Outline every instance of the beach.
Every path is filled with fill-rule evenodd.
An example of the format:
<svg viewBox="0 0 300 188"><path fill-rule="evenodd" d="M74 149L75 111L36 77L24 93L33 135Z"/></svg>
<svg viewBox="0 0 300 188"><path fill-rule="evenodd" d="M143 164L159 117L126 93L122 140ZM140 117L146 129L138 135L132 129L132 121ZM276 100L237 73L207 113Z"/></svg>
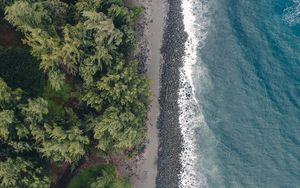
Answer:
<svg viewBox="0 0 300 188"><path fill-rule="evenodd" d="M158 132L158 120L160 112L159 97L160 91L161 66L163 61L161 53L164 25L166 13L166 5L164 1L156 0L131 0L130 3L144 8L145 9L135 25L136 36L139 43L139 52L137 55L137 59L143 62L144 68L150 80L152 96L151 95L146 124L147 128L147 134L144 153L139 158L134 165L133 171L133 175L131 175L131 182L133 183L133 187L138 188L152 188L156 187L157 168L158 152L159 141Z"/></svg>
<svg viewBox="0 0 300 188"><path fill-rule="evenodd" d="M185 54L185 44L187 36L184 31L183 18L181 6L181 0L168 0L168 13L164 33L162 49L161 51L163 56L164 62L162 72L161 87L162 87L160 99L161 112L159 122L159 136L160 140L158 164L157 188L178 187L180 182L179 175L182 169L181 165L180 156L182 149L182 137L179 122L179 109L178 102L180 83L180 73L179 71L182 66L183 58Z"/></svg>
<svg viewBox="0 0 300 188"><path fill-rule="evenodd" d="M182 59L184 55L184 45L186 40L186 36L184 29L181 5L181 0L164 1L154 0L150 1L144 0L135 0L136 4L145 7L144 20L142 24L146 25L141 41L143 45L141 46L142 52L145 52L144 45L146 44L148 50L146 61L146 67L147 73L152 82L151 89L153 94L148 115L148 119L147 124L149 141L146 147L144 158L138 162L137 167L136 176L133 176L132 181L135 188L159 188L178 187L179 183L179 174L181 170L180 158L182 138L179 123L178 94L180 82L180 75L179 70L182 65Z"/></svg>
<svg viewBox="0 0 300 188"><path fill-rule="evenodd" d="M272 2L250 2L228 0L224 1L170 0L163 2L156 0L136 0L132 2L145 8L143 15L136 25L136 29L141 50L139 59L152 82L151 89L153 94L147 118L147 139L145 152L136 158L137 163L133 167L131 179L135 188L218 187L241 187L245 186L258 187L282 187L299 184L298 171L295 158L299 157L299 144L295 143L295 139L299 134L296 127L299 123L299 105L296 100L299 83L299 56L298 51L299 27L298 15L294 12L299 9L299 3L286 4L279 0Z"/></svg>
<svg viewBox="0 0 300 188"><path fill-rule="evenodd" d="M147 135L144 152L139 156L126 165L130 170L130 178L134 188L159 188L178 187L179 183L179 174L181 170L180 158L182 138L179 123L178 94L180 82L180 74L179 70L182 65L182 59L184 55L184 45L186 40L186 36L184 29L181 5L181 0L166 1L154 0L131 0L126 2L145 8L135 25L136 38L139 44L139 51L134 58L141 62L140 71L146 72L151 82L151 88L152 94L148 111L146 124L147 128Z"/></svg>

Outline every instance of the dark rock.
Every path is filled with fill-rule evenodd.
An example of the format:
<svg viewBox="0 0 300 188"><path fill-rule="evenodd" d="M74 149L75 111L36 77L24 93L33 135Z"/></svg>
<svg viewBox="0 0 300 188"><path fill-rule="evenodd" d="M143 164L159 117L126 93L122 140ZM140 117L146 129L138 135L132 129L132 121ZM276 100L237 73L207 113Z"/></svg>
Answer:
<svg viewBox="0 0 300 188"><path fill-rule="evenodd" d="M161 50L164 60L162 71L160 102L161 111L159 121L159 131L160 143L158 155L158 173L156 181L157 185L157 188L174 188L178 187L179 179L179 175L181 168L180 158L182 138L179 123L178 95L179 85L179 70L182 65L182 63L187 35L184 31L183 18L181 7L181 0L168 0L169 7L164 34L163 45Z"/></svg>

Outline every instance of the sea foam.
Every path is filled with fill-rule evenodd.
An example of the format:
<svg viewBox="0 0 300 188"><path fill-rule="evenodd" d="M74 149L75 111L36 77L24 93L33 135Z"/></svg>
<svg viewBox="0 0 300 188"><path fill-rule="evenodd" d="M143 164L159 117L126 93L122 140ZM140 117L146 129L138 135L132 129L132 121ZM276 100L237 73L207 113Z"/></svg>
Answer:
<svg viewBox="0 0 300 188"><path fill-rule="evenodd" d="M194 71L195 65L201 63L201 61L197 55L197 51L204 45L204 41L206 37L209 24L208 14L209 8L209 3L205 0L200 1L194 0L182 0L183 19L185 31L188 35L188 38L185 44L185 54L183 62L183 66L180 70L179 108L180 109L179 122L183 139L183 149L180 157L182 165L182 169L180 173L180 180L179 187L184 188L193 188L206 187L206 179L204 173L201 173L201 167L199 167L199 161L202 161L201 156L197 150L195 133L195 129L206 125L204 117L201 111L201 108L195 96L195 88L193 84L193 77L195 76L200 77L205 79L206 72L204 67L200 65L200 71L198 65L196 71ZM199 92L198 87L201 88L201 81L197 82L197 93Z"/></svg>
<svg viewBox="0 0 300 188"><path fill-rule="evenodd" d="M295 25L300 23L300 0L293 0L293 6L289 7L284 10L284 19L287 23L291 25Z"/></svg>

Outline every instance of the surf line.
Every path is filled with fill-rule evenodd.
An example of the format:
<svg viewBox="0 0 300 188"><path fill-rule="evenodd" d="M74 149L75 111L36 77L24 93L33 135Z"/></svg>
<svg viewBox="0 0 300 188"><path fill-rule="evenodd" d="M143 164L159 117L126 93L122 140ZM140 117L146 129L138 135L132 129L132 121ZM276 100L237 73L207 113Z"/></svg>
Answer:
<svg viewBox="0 0 300 188"><path fill-rule="evenodd" d="M193 66L200 61L197 55L197 50L202 46L198 46L205 40L209 23L207 18L208 4L206 1L197 2L196 0L182 0L182 5L184 29L188 36L185 46L185 55L183 59L183 65L180 71L180 83L178 104L179 106L179 122L183 139L182 147L182 151L180 155L181 165L182 163L182 169L179 175L180 177L179 188L194 188L205 187L207 186L206 179L203 173L199 172L197 165L201 157L199 153L196 149L197 145L196 144L195 129L206 124L202 113L196 98L195 95L195 88L193 84ZM195 10L195 8L201 10L199 11ZM200 71L200 73L204 73Z"/></svg>

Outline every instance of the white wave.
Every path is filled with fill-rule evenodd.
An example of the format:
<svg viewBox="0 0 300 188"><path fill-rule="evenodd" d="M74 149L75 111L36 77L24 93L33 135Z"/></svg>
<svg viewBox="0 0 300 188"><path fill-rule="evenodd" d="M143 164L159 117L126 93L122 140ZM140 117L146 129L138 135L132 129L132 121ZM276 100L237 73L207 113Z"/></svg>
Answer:
<svg viewBox="0 0 300 188"><path fill-rule="evenodd" d="M291 25L295 25L300 23L300 0L293 0L294 5L285 9L284 11L285 15L284 13L284 19L287 23Z"/></svg>
<svg viewBox="0 0 300 188"><path fill-rule="evenodd" d="M200 59L197 56L197 50L203 46L206 37L209 24L209 20L207 17L209 9L209 4L207 0L182 0L182 5L184 20L184 26L185 30L188 34L188 38L185 45L185 54L183 66L180 70L180 83L181 85L179 91L179 110L180 108L179 122L183 139L183 150L180 156L182 166L182 170L180 173L180 179L179 188L198 188L207 186L205 175L199 171L199 161L201 157L197 151L196 146L195 129L206 125L203 114L195 96L195 88L193 84L193 69L196 63L200 63ZM197 72L197 77L205 78L206 70L200 68ZM197 81L197 85L201 85L201 81Z"/></svg>

